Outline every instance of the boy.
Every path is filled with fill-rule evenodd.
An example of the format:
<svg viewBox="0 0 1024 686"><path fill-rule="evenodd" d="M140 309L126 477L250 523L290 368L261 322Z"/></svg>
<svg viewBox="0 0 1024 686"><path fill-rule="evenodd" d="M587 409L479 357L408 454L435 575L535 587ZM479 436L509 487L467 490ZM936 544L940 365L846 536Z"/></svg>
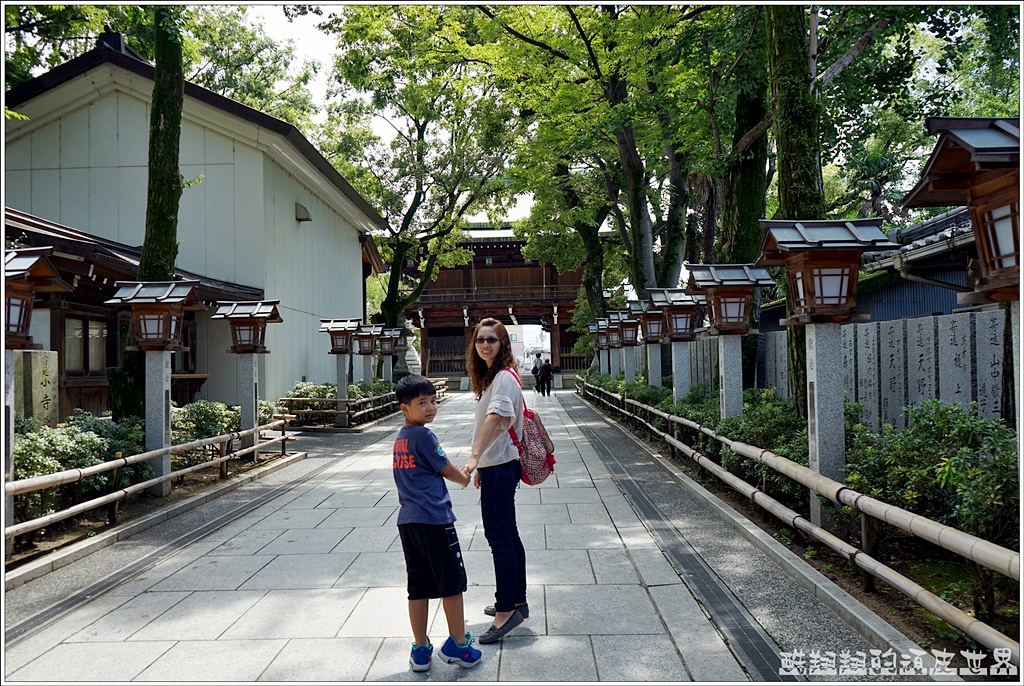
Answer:
<svg viewBox="0 0 1024 686"><path fill-rule="evenodd" d="M450 634L439 655L445 662L469 668L481 662L481 651L472 647L473 636L465 631L463 596L468 584L454 523L456 519L444 478L466 487L470 479L448 460L434 433L424 426L434 419L437 410L436 389L430 381L419 375L408 375L399 381L394 392L406 421L396 439L393 451L393 473L399 497L400 509L397 521L407 569L408 608L414 639L410 660L413 672L429 670L433 647L426 634L430 599L441 597Z"/></svg>

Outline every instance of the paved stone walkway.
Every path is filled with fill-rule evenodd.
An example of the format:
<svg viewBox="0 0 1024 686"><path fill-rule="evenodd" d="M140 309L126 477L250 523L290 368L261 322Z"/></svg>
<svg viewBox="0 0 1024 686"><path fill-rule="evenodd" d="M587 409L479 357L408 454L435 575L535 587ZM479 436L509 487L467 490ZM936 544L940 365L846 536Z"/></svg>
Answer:
<svg viewBox="0 0 1024 686"><path fill-rule="evenodd" d="M396 416L360 434L303 432L292 446L309 456L30 581L7 580L4 671L6 681L241 681L718 681L779 680L780 651L902 649L912 644L814 572L796 572L802 563L757 530L718 512L716 501L566 390L545 398L527 392L527 403L540 410L557 446L556 474L540 487L522 487L517 496L518 519L528 556L530 618L499 643L482 647L484 663L469 671L434 660L430 673L412 673L407 662L412 639L406 609L404 564L395 524L398 503L390 470L392 440L401 420ZM491 623L481 610L493 601L493 570L481 523L478 491L450 485L470 585L465 597L468 631L480 636ZM432 427L456 466L468 457L474 401L469 393L452 393L444 401ZM439 601L432 604L430 635L439 649L447 630Z"/></svg>

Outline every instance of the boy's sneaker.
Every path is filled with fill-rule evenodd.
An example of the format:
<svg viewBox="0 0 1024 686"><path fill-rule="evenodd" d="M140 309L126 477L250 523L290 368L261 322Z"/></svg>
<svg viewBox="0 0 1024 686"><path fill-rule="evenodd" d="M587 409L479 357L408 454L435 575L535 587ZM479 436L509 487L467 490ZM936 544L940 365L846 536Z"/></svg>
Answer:
<svg viewBox="0 0 1024 686"><path fill-rule="evenodd" d="M470 668L476 666L481 661L482 655L481 651L471 646L474 640L471 634L467 633L465 644L460 645L450 636L440 650L440 658L449 664L457 664L464 668Z"/></svg>
<svg viewBox="0 0 1024 686"><path fill-rule="evenodd" d="M413 671L420 672L429 670L431 657L433 652L433 647L431 642L424 646L418 645L414 642L412 645L412 649L410 657L410 664Z"/></svg>

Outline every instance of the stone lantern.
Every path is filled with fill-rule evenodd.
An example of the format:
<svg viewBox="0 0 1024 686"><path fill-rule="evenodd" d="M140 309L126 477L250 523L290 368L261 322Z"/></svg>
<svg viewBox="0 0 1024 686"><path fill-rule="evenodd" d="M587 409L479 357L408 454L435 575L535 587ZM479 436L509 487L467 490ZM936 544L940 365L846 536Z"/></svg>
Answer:
<svg viewBox="0 0 1024 686"><path fill-rule="evenodd" d="M609 372L612 377L617 377L622 370L622 353L623 347L621 322L625 317L625 313L613 310L608 312L608 321L607 330L610 368Z"/></svg>
<svg viewBox="0 0 1024 686"><path fill-rule="evenodd" d="M54 252L52 247L9 250L5 252L5 350L24 349L38 349L42 346L33 342L29 332L35 294L42 292L69 292L73 289L60 278L57 271L48 258Z"/></svg>
<svg viewBox="0 0 1024 686"><path fill-rule="evenodd" d="M383 378L388 381L392 381L393 373L393 356L396 351L396 346L402 334L402 328L383 328L378 337L381 357L383 361L382 368Z"/></svg>
<svg viewBox="0 0 1024 686"><path fill-rule="evenodd" d="M371 324L360 324L355 333L356 347L356 351L363 361L362 368L362 381L368 384L372 384L373 380L373 356L376 350L376 345L377 339L383 330L383 325Z"/></svg>
<svg viewBox="0 0 1024 686"><path fill-rule="evenodd" d="M596 324L596 338L599 357L600 369L601 374L608 375L610 372L609 332L608 334L609 318L598 318Z"/></svg>
<svg viewBox="0 0 1024 686"><path fill-rule="evenodd" d="M671 342L672 358L673 393L674 400L678 401L689 392L691 379L689 345L696 335L695 326L698 307L706 302L703 295L690 295L684 289L674 288L647 289L650 304L662 313L666 335Z"/></svg>
<svg viewBox="0 0 1024 686"><path fill-rule="evenodd" d="M238 354L265 354L270 352L265 346L266 324L283 322L277 307L280 301L221 302L216 303L217 308L210 319L225 319L230 323L232 338L232 347L228 352Z"/></svg>
<svg viewBox="0 0 1024 686"><path fill-rule="evenodd" d="M131 306L134 344L127 349L145 351L145 375L146 451L170 447L171 355L182 348L180 340L185 311L205 311L196 290L199 280L154 282L116 282L117 292L106 304ZM167 475L171 470L170 454L150 460L155 476ZM148 492L163 497L170 495L171 481L164 481L152 487Z"/></svg>
<svg viewBox="0 0 1024 686"><path fill-rule="evenodd" d="M623 366L626 383L636 381L636 372L638 365L636 353L642 349L637 345L640 343L639 336L640 320L632 315L631 309L623 312L619 324L623 349Z"/></svg>
<svg viewBox="0 0 1024 686"><path fill-rule="evenodd" d="M758 333L750 324L750 306L754 289L775 284L765 269L746 264L728 265L683 265L689 271L688 290L692 293L701 293L705 295L709 304L710 334L718 337L719 353L719 385L721 417L741 415L743 410L742 359L741 335Z"/></svg>
<svg viewBox="0 0 1024 686"><path fill-rule="evenodd" d="M244 431L256 428L258 420L258 370L257 355L270 353L265 346L266 324L283 322L277 308L279 300L270 301L218 302L211 320L227 320L231 328L232 346L229 351L239 356L238 392L240 411L240 430ZM256 443L257 435L252 434L242 437L240 443L243 448L248 448ZM254 452L252 460L256 460L259 456Z"/></svg>
<svg viewBox="0 0 1024 686"><path fill-rule="evenodd" d="M797 221L783 220L761 220L760 224L765 233L760 255L754 264L761 267L786 266L793 309L790 318L779 322L783 325L867 321L867 316L857 314L857 286L861 257L864 252L898 249L899 245L890 241L880 230L881 218L870 219Z"/></svg>
<svg viewBox="0 0 1024 686"><path fill-rule="evenodd" d="M923 169L921 180L900 202L904 207L951 206L968 206L979 259L980 274L974 286L974 292L957 294L960 304L979 304L1009 301L1008 313L1013 349L1014 379L1019 380L1020 320L1019 283L1020 249L1019 227L1020 219L1020 118L966 118L932 117L925 120L926 129L940 137Z"/></svg>
<svg viewBox="0 0 1024 686"><path fill-rule="evenodd" d="M842 367L842 322L866 322L869 316L857 313L856 296L861 257L864 252L898 249L880 230L881 218L849 220L760 220L765 235L756 266L786 266L793 307L790 317L779 322L783 325L807 325L806 352L809 455L809 468L842 483L845 454ZM817 526L823 524L820 500L811 493L811 519Z"/></svg>
<svg viewBox="0 0 1024 686"><path fill-rule="evenodd" d="M647 362L647 376L648 384L655 387L661 387L661 343L664 336L664 317L662 311L654 306L650 301L633 301L629 303L630 315L641 322Z"/></svg>
<svg viewBox="0 0 1024 686"><path fill-rule="evenodd" d="M361 320L357 318L349 319L321 319L321 326L318 332L330 334L331 346L330 354L337 355L337 398L339 402L337 409L344 410L343 403L348 400L349 367L354 336ZM342 412L336 415L336 427L348 427L348 416L346 412Z"/></svg>

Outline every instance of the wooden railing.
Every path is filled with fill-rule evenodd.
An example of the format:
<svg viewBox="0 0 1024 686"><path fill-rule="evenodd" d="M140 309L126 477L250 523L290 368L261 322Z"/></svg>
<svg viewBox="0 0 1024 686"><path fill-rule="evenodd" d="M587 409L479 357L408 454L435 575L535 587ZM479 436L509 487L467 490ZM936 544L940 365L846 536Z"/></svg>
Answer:
<svg viewBox="0 0 1024 686"><path fill-rule="evenodd" d="M293 439L287 435L285 419L279 419L268 424L244 431L230 433L150 451L102 463L84 468L77 468L5 483L5 497L10 498L81 480L87 477L112 470L115 490L108 494L92 499L48 515L15 524L4 529L4 537L7 539L51 525L56 522L108 505L108 519L112 525L117 522L117 504L127 496L190 473L218 465L222 480L228 477L228 462L276 443L281 442L281 455L285 453L286 442ZM219 455L210 460L181 469L123 488L117 488L123 467L161 457L190 451L216 445ZM252 446L235 451L228 452L233 441L255 434L257 442ZM260 431L280 429L280 435L259 443Z"/></svg>
<svg viewBox="0 0 1024 686"><path fill-rule="evenodd" d="M728 439L717 434L711 429L685 418L672 415L591 384L577 376L576 391L618 414L634 428L641 428L650 436L666 441L673 453L678 450L694 461L702 469L718 478L767 512L825 545L866 573L888 584L940 618L990 649L1003 648L1010 650L1012 663L1019 666L1019 643L935 595L912 580L874 559L866 552L847 543L728 471L678 438L678 429L683 428L698 432L717 440L737 454L755 460L840 505L849 506L866 517L875 518L1015 580L1020 581L1020 557L1019 553L859 493L810 469L769 451ZM670 431L663 431L655 426L655 416L665 422Z"/></svg>
<svg viewBox="0 0 1024 686"><path fill-rule="evenodd" d="M384 394L355 399L317 398L298 398L286 397L278 399L278 403L286 408L288 413L296 417L296 424L300 426L321 425L332 425L340 427L353 427L386 417L398 411L398 405L393 391ZM439 402L445 397L448 389L448 378L433 378L429 380L434 384Z"/></svg>

